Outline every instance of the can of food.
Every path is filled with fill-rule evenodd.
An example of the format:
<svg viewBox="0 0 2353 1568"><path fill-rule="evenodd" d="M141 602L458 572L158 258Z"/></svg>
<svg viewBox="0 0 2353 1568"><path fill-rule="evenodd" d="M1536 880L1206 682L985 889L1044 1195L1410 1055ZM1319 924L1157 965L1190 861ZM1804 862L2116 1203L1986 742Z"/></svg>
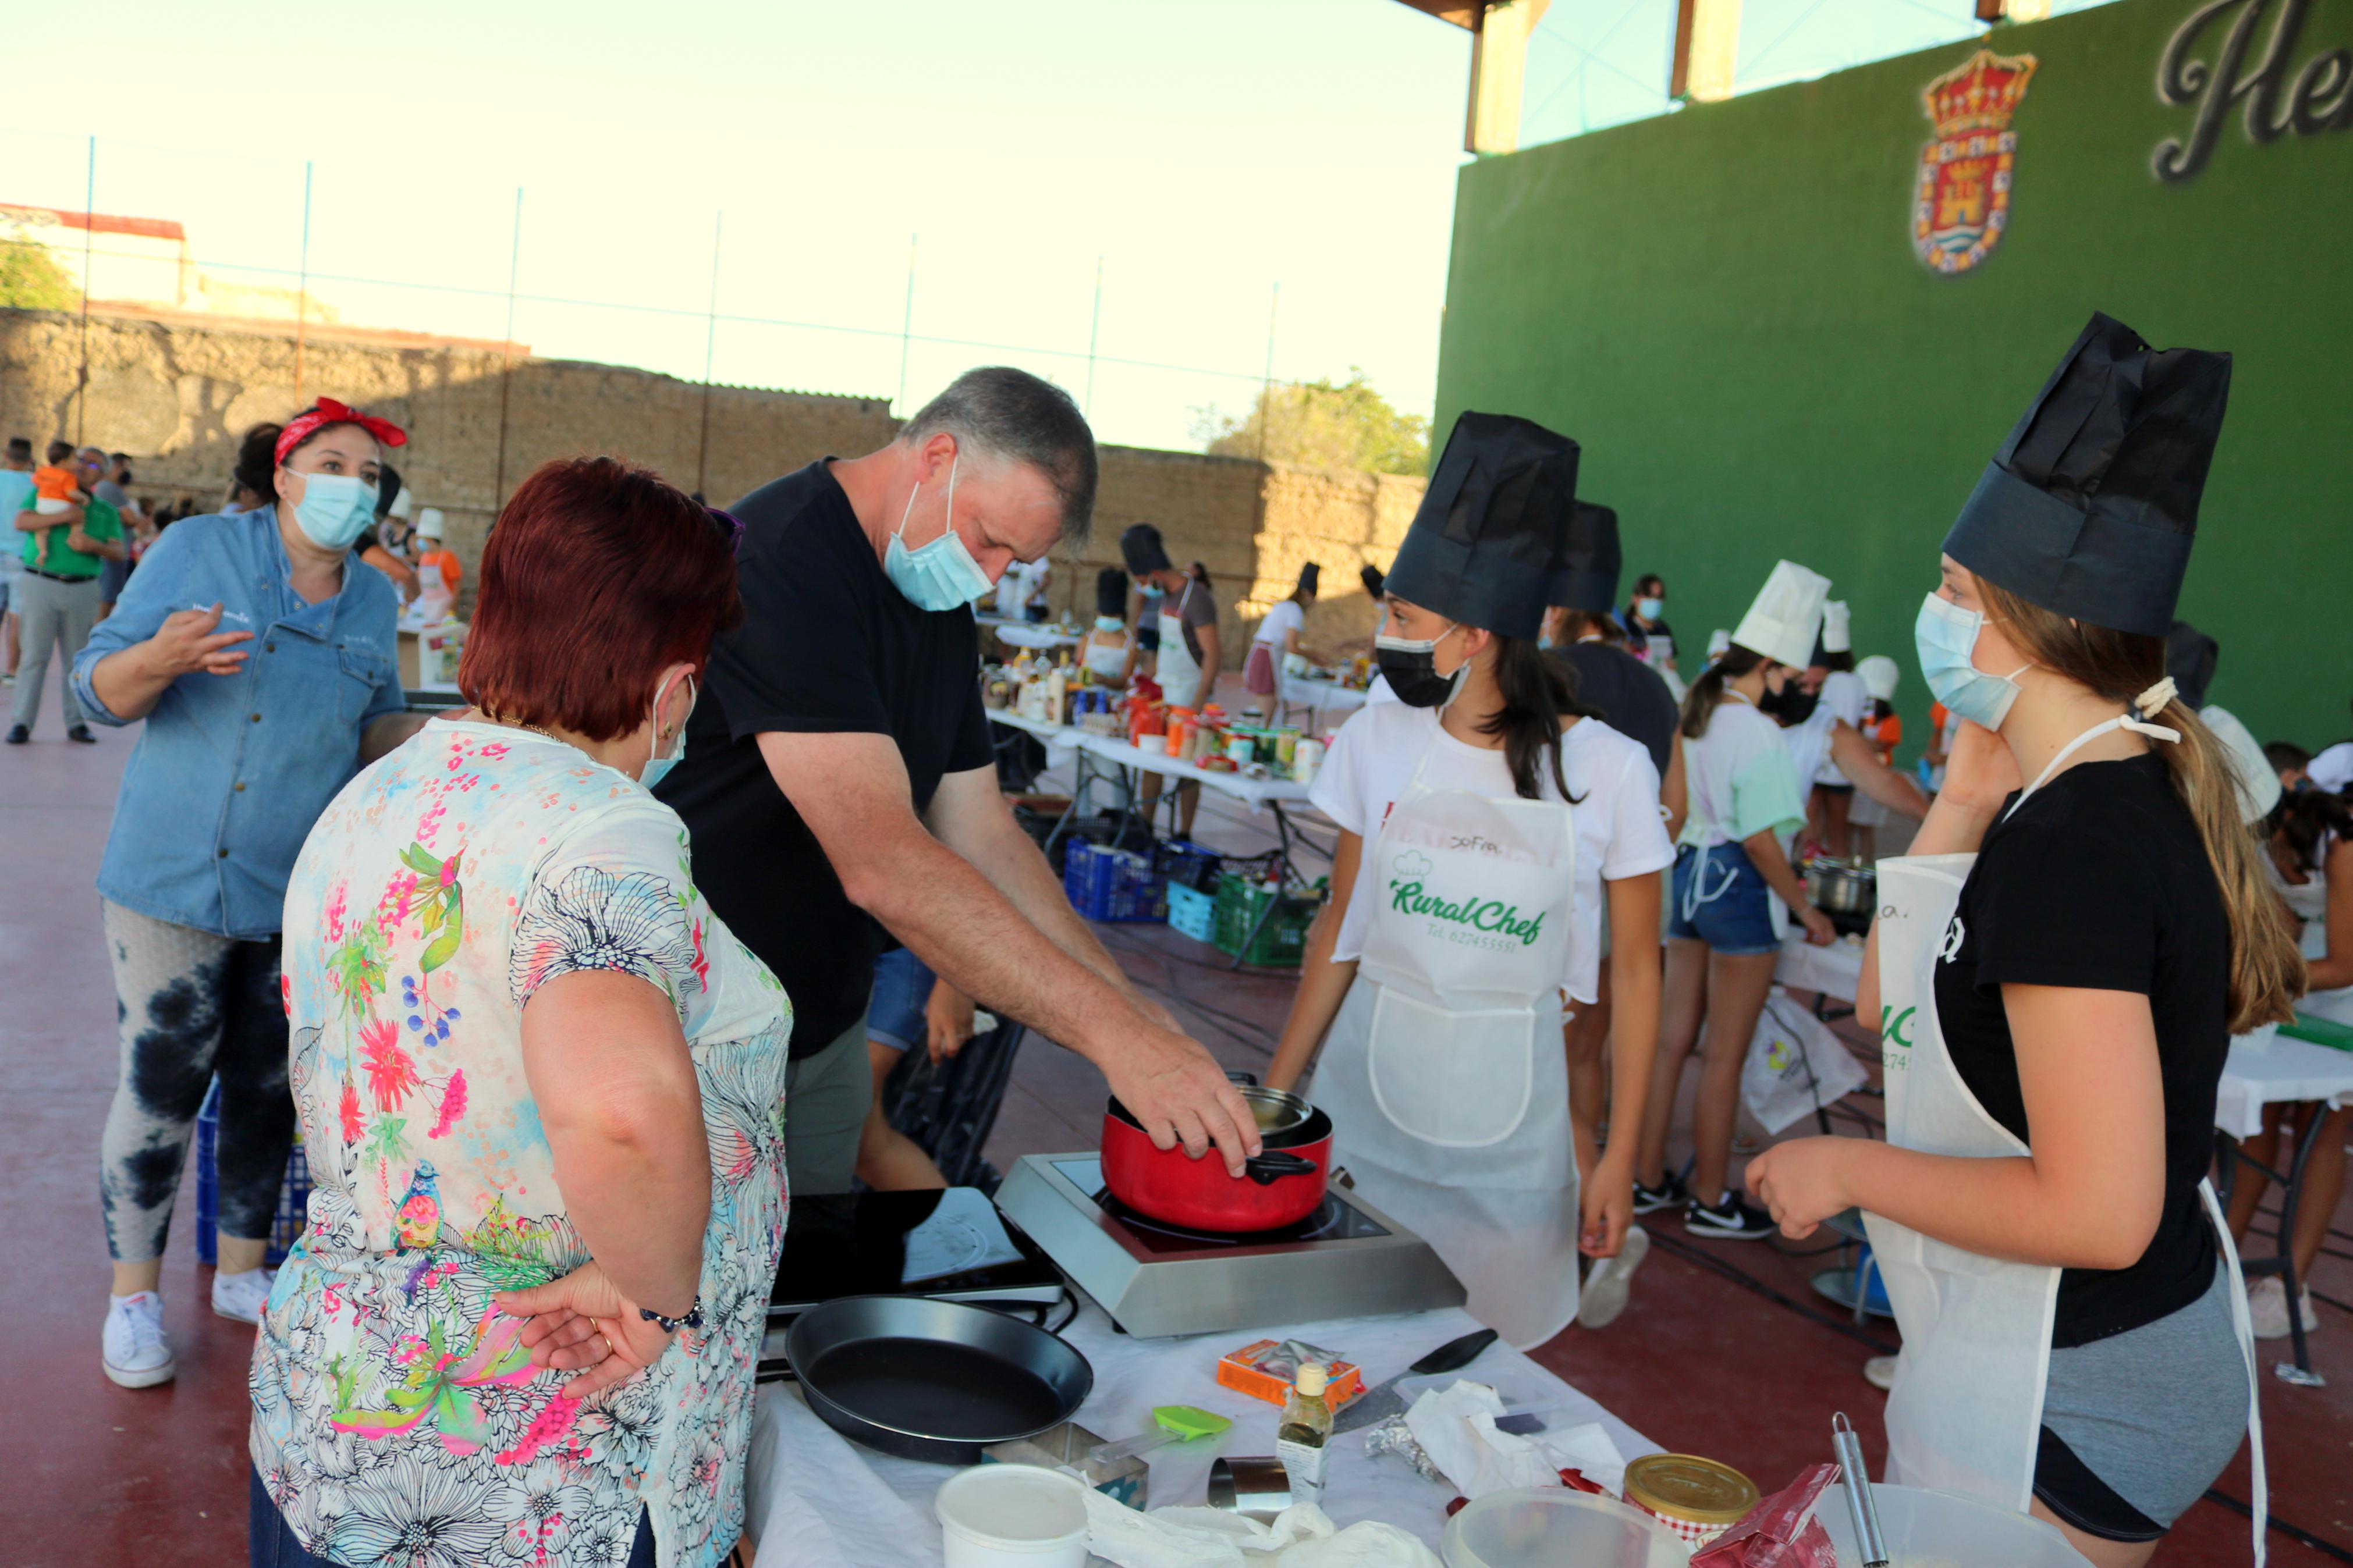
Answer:
<svg viewBox="0 0 2353 1568"><path fill-rule="evenodd" d="M1237 733L1229 737L1227 747L1227 754L1239 767L1248 764L1252 759L1254 752L1254 743L1251 738Z"/></svg>
<svg viewBox="0 0 2353 1568"><path fill-rule="evenodd" d="M1695 1551L1716 1539L1757 1506L1761 1495L1757 1485L1743 1474L1715 1460L1683 1454L1652 1454L1630 1462L1623 1479L1624 1500L1659 1519Z"/></svg>
<svg viewBox="0 0 2353 1568"><path fill-rule="evenodd" d="M1303 739L1296 743L1293 764L1290 770L1291 776L1296 783L1308 784L1314 781L1325 752L1324 742L1313 739Z"/></svg>
<svg viewBox="0 0 2353 1568"><path fill-rule="evenodd" d="M1282 769L1287 772L1294 763L1297 745L1301 737L1297 729L1286 728L1278 731L1275 738L1275 761Z"/></svg>

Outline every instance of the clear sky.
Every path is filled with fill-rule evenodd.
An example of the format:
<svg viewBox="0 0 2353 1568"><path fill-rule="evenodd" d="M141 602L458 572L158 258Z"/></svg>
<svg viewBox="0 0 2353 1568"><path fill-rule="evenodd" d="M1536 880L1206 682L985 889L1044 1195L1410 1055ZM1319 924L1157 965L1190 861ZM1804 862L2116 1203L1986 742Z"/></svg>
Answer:
<svg viewBox="0 0 2353 1568"><path fill-rule="evenodd" d="M316 294L351 321L502 336L517 185L524 189L513 335L541 353L702 374L715 221L723 211L713 373L719 380L895 397L914 234L913 332L962 343L914 342L905 368L909 405L971 363L1022 363L1086 396L1090 333L1099 345L1090 410L1105 440L1184 447L1202 405L1247 406L1267 358L1271 295L1276 378L1343 377L1356 364L1408 409L1431 401L1468 60L1468 35L1388 0L904 0L885 4L672 0L659 7L599 0L419 0L375 13L279 13L141 0L86 0L77 36L106 41L86 69L18 70L0 122L0 201L81 207L87 143L97 133L96 209L185 221L200 262L234 279L290 283L302 257L303 163L313 163L309 257ZM1664 47L1650 37L1672 0L1557 0L1531 56L1531 141L1648 110L1629 93L1597 110L1577 66L1599 47L1627 81L1665 78ZM1799 29L1761 68L1778 75L1964 35L1969 0L1751 0L1752 28Z"/></svg>

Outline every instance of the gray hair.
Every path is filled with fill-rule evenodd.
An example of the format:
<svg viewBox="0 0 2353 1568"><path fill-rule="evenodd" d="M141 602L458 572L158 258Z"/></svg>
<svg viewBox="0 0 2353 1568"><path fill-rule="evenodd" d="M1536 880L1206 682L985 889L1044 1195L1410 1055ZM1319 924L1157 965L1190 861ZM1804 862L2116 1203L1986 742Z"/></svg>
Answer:
<svg viewBox="0 0 2353 1568"><path fill-rule="evenodd" d="M1084 540L1091 524L1098 479L1095 442L1082 412L1067 392L1028 372L1008 366L987 366L965 371L925 405L902 427L900 438L915 443L944 431L978 452L1035 468L1050 481L1062 506L1060 539L1074 542Z"/></svg>

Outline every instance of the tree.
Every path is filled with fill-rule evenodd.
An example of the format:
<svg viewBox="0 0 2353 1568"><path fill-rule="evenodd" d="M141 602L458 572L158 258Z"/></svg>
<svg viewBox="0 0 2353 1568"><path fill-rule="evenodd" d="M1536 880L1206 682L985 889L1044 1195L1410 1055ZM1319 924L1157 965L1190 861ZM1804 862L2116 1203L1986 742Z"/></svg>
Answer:
<svg viewBox="0 0 2353 1568"><path fill-rule="evenodd" d="M1429 455L1429 419L1399 412L1372 386L1360 367L1352 366L1348 381L1336 384L1329 380L1280 384L1262 393L1246 416L1232 416L1213 406L1197 409L1193 433L1209 454L1266 459L1299 465L1419 475L1426 471Z"/></svg>
<svg viewBox="0 0 2353 1568"><path fill-rule="evenodd" d="M55 310L69 310L78 307L80 292L43 246L23 242L0 242L0 308Z"/></svg>

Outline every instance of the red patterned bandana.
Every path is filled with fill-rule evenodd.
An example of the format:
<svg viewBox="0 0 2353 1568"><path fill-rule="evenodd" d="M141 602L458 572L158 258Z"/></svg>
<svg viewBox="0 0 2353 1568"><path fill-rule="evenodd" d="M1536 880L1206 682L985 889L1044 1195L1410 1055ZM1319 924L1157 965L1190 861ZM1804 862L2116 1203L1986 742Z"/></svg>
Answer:
<svg viewBox="0 0 2353 1568"><path fill-rule="evenodd" d="M352 408L333 399L322 396L313 408L297 416L286 425L275 446L275 460L282 466L290 452L318 430L332 425L353 424L364 428L384 447L398 447L406 444L406 432L389 421Z"/></svg>

